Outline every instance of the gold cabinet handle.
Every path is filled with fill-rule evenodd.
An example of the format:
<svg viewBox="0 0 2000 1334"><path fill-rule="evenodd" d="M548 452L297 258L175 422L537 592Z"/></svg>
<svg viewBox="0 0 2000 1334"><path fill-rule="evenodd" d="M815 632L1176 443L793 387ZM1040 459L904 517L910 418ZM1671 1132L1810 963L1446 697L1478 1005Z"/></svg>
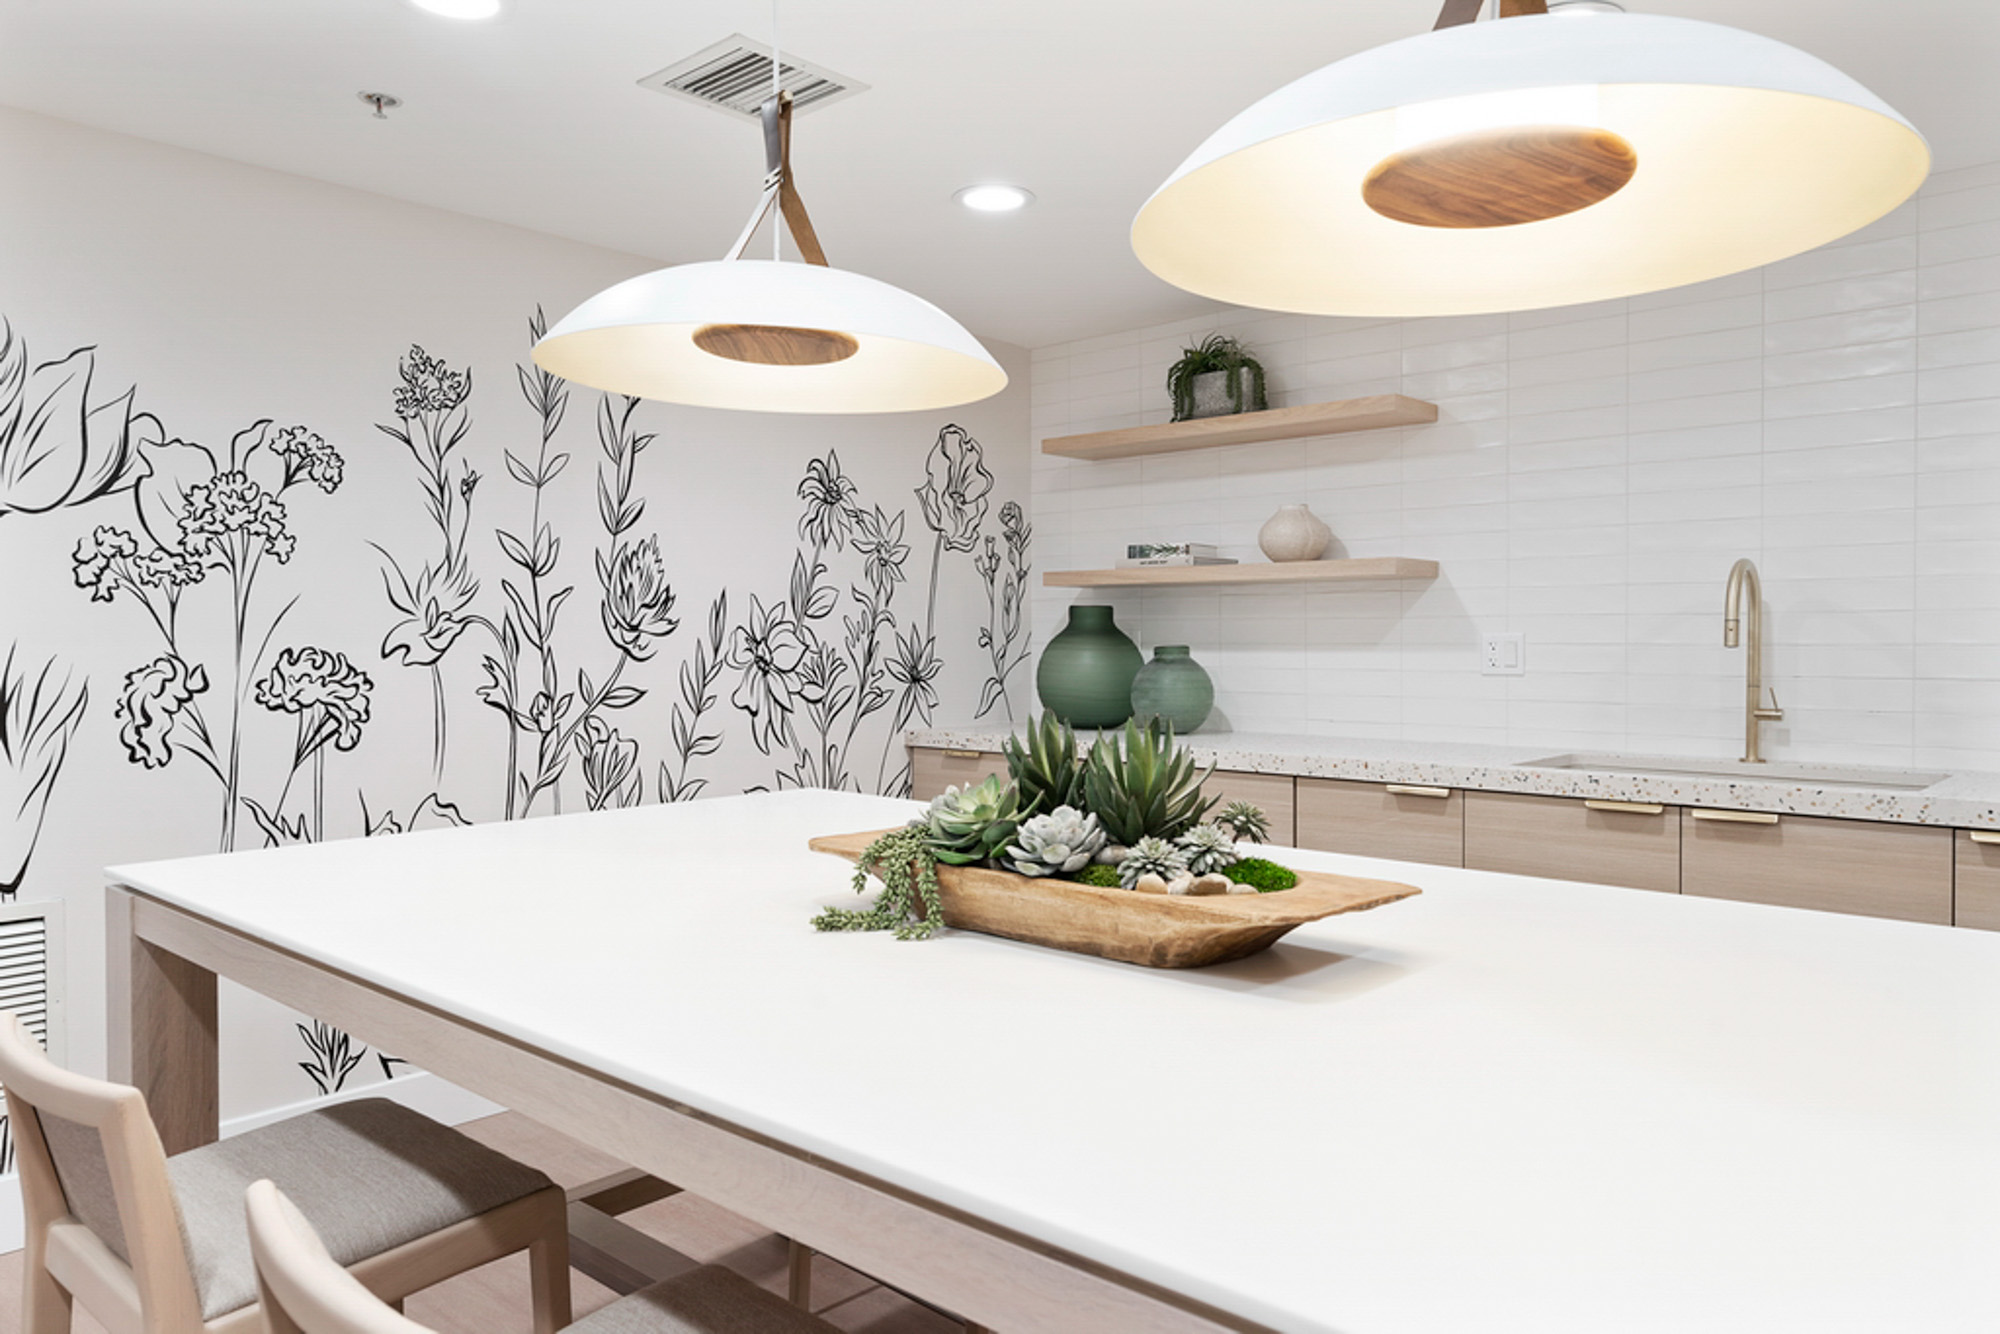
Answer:
<svg viewBox="0 0 2000 1334"><path fill-rule="evenodd" d="M1451 794L1450 788L1390 783L1384 785L1385 791L1391 794L1447 799Z"/></svg>
<svg viewBox="0 0 2000 1334"><path fill-rule="evenodd" d="M946 749L942 753L947 759L976 760L982 755L980 751L969 749Z"/></svg>
<svg viewBox="0 0 2000 1334"><path fill-rule="evenodd" d="M2000 844L2000 831L1978 830L1968 830L1968 836L1972 842L1982 844Z"/></svg>
<svg viewBox="0 0 2000 1334"><path fill-rule="evenodd" d="M1778 825L1780 818L1776 813L1709 809L1692 809L1691 814L1697 820L1764 825Z"/></svg>
<svg viewBox="0 0 2000 1334"><path fill-rule="evenodd" d="M1584 799L1583 804L1587 809L1601 811L1650 815L1664 814L1665 808L1663 804L1597 799Z"/></svg>

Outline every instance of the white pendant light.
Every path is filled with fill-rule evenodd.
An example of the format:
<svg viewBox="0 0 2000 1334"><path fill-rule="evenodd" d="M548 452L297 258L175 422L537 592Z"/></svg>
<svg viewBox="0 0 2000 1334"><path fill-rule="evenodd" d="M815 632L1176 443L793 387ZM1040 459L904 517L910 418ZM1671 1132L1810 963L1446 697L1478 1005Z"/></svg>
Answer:
<svg viewBox="0 0 2000 1334"><path fill-rule="evenodd" d="M1437 30L1343 59L1280 89L1240 114L1203 143L1140 210L1131 233L1137 257L1159 277L1202 296L1265 309L1337 315L1421 316L1529 309L1634 295L1742 271L1811 249L1870 223L1910 197L1929 171L1929 147L1907 120L1839 70L1790 46L1722 25L1603 11L1547 14L1540 0L1502 0L1501 20L1474 23L1480 0L1448 0Z"/></svg>
<svg viewBox="0 0 2000 1334"><path fill-rule="evenodd" d="M560 320L532 350L535 363L558 376L601 390L693 406L787 413L875 413L937 409L983 399L1006 387L1008 375L974 337L941 309L890 284L829 266L791 177L789 158L790 96L779 92L763 108L768 165L763 196L729 256L720 261L680 265L635 277L593 296ZM780 262L763 261L741 258L753 235L774 207L792 233L805 263Z"/></svg>

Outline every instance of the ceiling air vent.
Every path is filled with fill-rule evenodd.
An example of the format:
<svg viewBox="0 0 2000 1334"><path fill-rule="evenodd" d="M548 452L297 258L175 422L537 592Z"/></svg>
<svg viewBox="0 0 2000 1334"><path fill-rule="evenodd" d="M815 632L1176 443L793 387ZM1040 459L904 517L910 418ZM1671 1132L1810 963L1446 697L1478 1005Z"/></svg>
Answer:
<svg viewBox="0 0 2000 1334"><path fill-rule="evenodd" d="M640 86L684 97L708 106L754 118L771 93L772 67L769 49L738 33L639 81ZM796 111L801 113L866 90L867 84L781 53L781 86L792 95Z"/></svg>

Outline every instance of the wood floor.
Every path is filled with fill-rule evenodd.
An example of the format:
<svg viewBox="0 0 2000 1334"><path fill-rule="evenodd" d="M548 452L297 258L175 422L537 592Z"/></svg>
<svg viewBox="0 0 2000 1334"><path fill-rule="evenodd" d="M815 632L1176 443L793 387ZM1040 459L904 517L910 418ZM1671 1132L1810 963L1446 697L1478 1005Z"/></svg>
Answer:
<svg viewBox="0 0 2000 1334"><path fill-rule="evenodd" d="M675 1249L702 1262L722 1264L774 1291L786 1291L787 1247L781 1239L755 1224L693 1196L677 1195L621 1217ZM420 1293L406 1304L409 1317L444 1334L528 1334L528 1275L524 1256L514 1256ZM837 1328L869 1334L958 1334L962 1326L826 1258L816 1256L813 1280L813 1309ZM459 1127L466 1133L543 1171L564 1187L574 1186L616 1170L622 1165L514 1113L505 1113ZM21 1253L0 1254L0 1331L19 1328ZM581 1275L573 1275L575 1314L580 1318L611 1300L611 1292ZM103 1328L79 1307L72 1334L104 1334Z"/></svg>

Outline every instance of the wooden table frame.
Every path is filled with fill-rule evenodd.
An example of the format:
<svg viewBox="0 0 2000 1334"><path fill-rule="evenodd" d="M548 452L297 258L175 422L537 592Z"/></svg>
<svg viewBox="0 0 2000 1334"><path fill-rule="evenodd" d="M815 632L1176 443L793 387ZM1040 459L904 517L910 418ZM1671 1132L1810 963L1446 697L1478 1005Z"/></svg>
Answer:
<svg viewBox="0 0 2000 1334"><path fill-rule="evenodd" d="M224 977L331 1024L459 1085L984 1326L1009 1331L1089 1329L1096 1334L1176 1334L1224 1330L1262 1334L1270 1329L715 1118L116 883L107 893L109 1074L142 1089L169 1154L212 1142L219 1136L217 977Z"/></svg>

